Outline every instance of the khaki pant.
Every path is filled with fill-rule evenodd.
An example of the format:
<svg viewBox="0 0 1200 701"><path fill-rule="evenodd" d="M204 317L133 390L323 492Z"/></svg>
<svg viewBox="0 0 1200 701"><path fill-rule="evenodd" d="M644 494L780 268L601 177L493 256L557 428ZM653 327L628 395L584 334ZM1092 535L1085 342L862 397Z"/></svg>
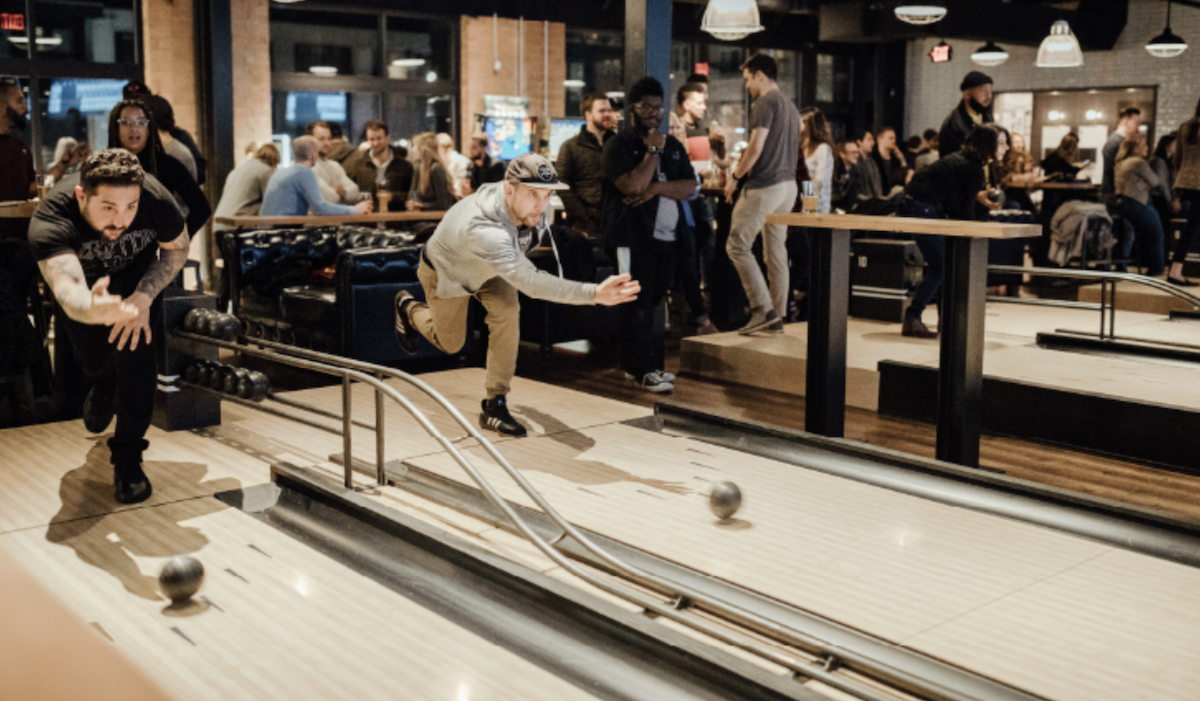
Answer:
<svg viewBox="0 0 1200 701"><path fill-rule="evenodd" d="M781 318L787 315L787 303L790 290L787 248L787 227L783 225L766 225L767 214L792 212L797 192L796 181L787 181L767 187L744 190L732 212L730 233L727 244L727 252L739 274L752 309L773 309ZM761 230L763 234L763 252L769 279L769 289L752 251L753 243Z"/></svg>
<svg viewBox="0 0 1200 701"><path fill-rule="evenodd" d="M487 368L486 399L508 394L515 371L519 345L519 300L516 288L499 276L487 281L474 295L484 306L490 335L486 362ZM426 295L426 303L417 302L409 305L409 318L412 326L436 347L446 353L453 354L462 349L466 339L470 296L441 298L437 295L438 273L422 258L418 270L418 276Z"/></svg>

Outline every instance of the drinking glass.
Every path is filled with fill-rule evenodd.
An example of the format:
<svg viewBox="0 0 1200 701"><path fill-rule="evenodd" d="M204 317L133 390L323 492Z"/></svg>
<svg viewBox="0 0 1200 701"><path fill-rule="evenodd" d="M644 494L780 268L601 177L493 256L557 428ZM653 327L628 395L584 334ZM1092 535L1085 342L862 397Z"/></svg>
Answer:
<svg viewBox="0 0 1200 701"><path fill-rule="evenodd" d="M54 175L36 175L36 182L38 197L39 200L44 200L54 183Z"/></svg>

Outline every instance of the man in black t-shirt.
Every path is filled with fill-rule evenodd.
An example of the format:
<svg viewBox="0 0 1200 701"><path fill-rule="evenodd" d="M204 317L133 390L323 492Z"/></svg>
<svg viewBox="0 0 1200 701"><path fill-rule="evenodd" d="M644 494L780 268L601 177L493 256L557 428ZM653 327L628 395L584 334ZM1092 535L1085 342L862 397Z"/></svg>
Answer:
<svg viewBox="0 0 1200 701"><path fill-rule="evenodd" d="M189 237L183 216L171 194L155 179L144 173L136 157L122 148L95 152L86 159L79 174L64 178L39 206L30 225L29 242L43 274L67 316L63 328L72 343L76 357L93 386L84 405L84 426L94 434L106 430L116 412L117 425L108 443L114 468L115 499L121 503L137 503L149 498L152 488L141 466L143 452L149 444L143 439L151 421L157 377L150 327L152 306L163 288L179 273L187 259Z"/></svg>

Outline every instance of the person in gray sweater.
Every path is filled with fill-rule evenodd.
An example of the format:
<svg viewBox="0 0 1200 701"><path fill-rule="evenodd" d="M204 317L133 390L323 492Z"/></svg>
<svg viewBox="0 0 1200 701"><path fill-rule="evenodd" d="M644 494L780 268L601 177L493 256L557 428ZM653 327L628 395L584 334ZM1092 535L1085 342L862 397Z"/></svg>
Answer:
<svg viewBox="0 0 1200 701"><path fill-rule="evenodd" d="M482 400L481 426L505 435L524 436L527 430L510 415L506 399L516 367L520 332L518 291L536 299L575 305L614 305L635 300L641 287L626 274L611 277L599 284L570 281L558 276L538 270L526 256L549 233L546 215L552 191L566 189L548 160L530 152L511 161L502 183L488 183L450 208L423 250L417 274L425 294L424 303L403 290L395 297L395 333L398 344L406 353L415 353L418 337L423 337L444 353L458 353L466 340L469 302L473 296L483 304L490 334L487 358L486 399Z"/></svg>
<svg viewBox="0 0 1200 701"><path fill-rule="evenodd" d="M268 143L256 150L253 156L232 170L226 180L215 214L215 218L221 218L237 216L254 216L259 214L264 193L270 180L281 160L281 155L277 147L272 143ZM214 222L213 227L214 232L222 232L235 228L229 225Z"/></svg>
<svg viewBox="0 0 1200 701"><path fill-rule="evenodd" d="M1150 192L1161 185L1159 179L1147 161L1149 147L1145 134L1136 132L1122 142L1116 155L1114 169L1114 182L1116 198L1114 212L1123 216L1134 226L1136 238L1140 240L1141 253L1147 264L1146 274L1154 278L1163 274L1165 266L1163 226L1157 211L1149 205ZM1132 251L1133 238L1123 242L1121 257L1128 259Z"/></svg>

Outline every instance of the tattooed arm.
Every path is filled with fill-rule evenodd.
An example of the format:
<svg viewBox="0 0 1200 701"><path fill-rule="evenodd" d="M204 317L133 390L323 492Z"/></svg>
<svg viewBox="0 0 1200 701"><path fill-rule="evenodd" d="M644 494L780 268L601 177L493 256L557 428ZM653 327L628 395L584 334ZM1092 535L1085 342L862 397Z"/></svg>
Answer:
<svg viewBox="0 0 1200 701"><path fill-rule="evenodd" d="M114 324L109 339L109 343L116 342L118 351L123 349L127 341L130 342L130 351L136 349L143 331L148 344L151 340L151 334L149 313L152 302L183 268L188 256L190 238L186 228L172 241L160 243L159 257L148 266L134 293L127 298L126 302L136 308L138 312L135 318Z"/></svg>
<svg viewBox="0 0 1200 701"><path fill-rule="evenodd" d="M80 260L75 253L65 253L39 262L39 268L68 317L80 323L98 325L112 325L137 317L137 309L117 296L108 294L107 289L110 280L107 276L100 279L89 290Z"/></svg>

